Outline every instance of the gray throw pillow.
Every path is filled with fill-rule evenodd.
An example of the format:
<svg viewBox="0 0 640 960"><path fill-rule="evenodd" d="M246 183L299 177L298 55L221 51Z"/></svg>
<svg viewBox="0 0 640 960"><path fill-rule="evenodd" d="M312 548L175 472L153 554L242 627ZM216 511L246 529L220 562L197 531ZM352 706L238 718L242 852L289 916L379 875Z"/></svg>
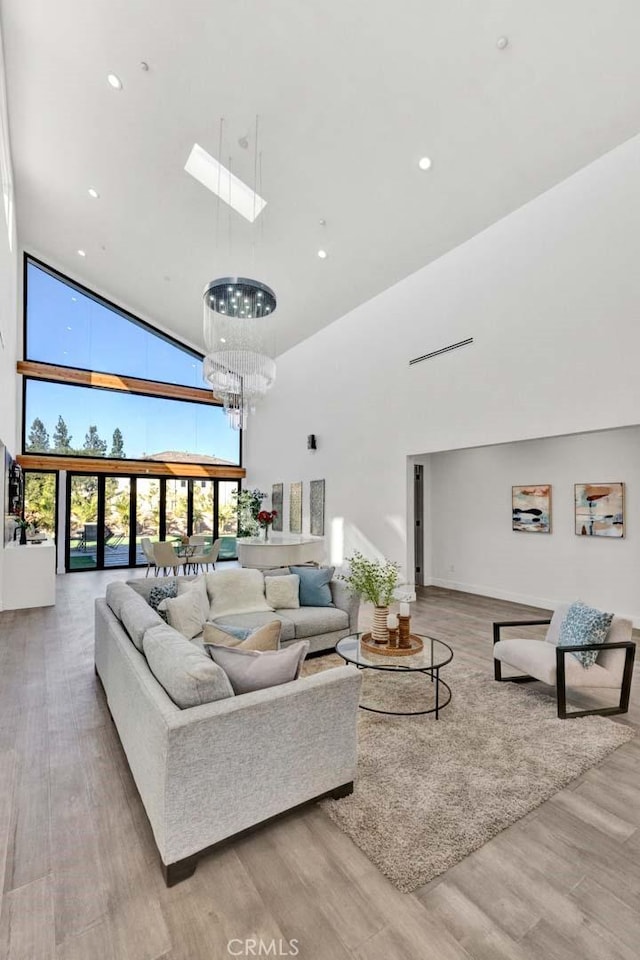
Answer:
<svg viewBox="0 0 640 960"><path fill-rule="evenodd" d="M168 626L161 625L149 630L144 634L143 647L149 669L176 705L183 709L227 698L233 696L233 689L223 669L194 644Z"/></svg>
<svg viewBox="0 0 640 960"><path fill-rule="evenodd" d="M178 594L178 587L177 580L174 579L161 585L155 586L151 589L146 600L149 604L162 618L167 623L167 615L166 610L159 610L158 607L163 600L170 598L175 598Z"/></svg>
<svg viewBox="0 0 640 960"><path fill-rule="evenodd" d="M212 660L223 669L230 681L236 695L267 688L290 682L298 678L305 657L310 647L309 641L300 641L280 650L263 652L235 647L222 646L211 644L207 644L207 650Z"/></svg>

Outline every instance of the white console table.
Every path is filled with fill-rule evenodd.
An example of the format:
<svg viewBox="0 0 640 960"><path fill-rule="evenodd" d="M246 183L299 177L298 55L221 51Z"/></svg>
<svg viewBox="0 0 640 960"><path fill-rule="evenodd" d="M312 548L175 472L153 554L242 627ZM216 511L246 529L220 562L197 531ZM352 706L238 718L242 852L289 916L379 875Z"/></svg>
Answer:
<svg viewBox="0 0 640 960"><path fill-rule="evenodd" d="M324 538L319 537L287 536L280 537L272 534L268 541L258 537L253 538L238 538L237 543L238 558L242 567L254 568L262 570L312 562L321 563L324 558Z"/></svg>
<svg viewBox="0 0 640 960"><path fill-rule="evenodd" d="M3 561L3 610L11 610L55 605L56 567L56 546L54 541L47 540L40 544L20 545L16 542L11 542L5 546Z"/></svg>

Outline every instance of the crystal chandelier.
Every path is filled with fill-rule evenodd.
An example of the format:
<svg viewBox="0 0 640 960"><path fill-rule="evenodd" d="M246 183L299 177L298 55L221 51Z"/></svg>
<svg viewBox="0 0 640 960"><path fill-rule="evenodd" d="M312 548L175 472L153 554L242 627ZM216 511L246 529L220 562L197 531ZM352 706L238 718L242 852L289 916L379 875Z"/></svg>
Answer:
<svg viewBox="0 0 640 960"><path fill-rule="evenodd" d="M249 412L254 412L256 402L264 397L275 381L276 370L272 329L270 317L276 308L276 297L271 289L259 281L237 276L227 276L208 282L203 294L204 314L204 335L206 350L203 366L204 379L211 385L214 394L222 401L232 427L236 429L245 429ZM229 208L229 252L231 252L231 209L233 205L232 182L236 181L236 189L245 186L232 176L230 168L226 171L227 195L223 197L221 178L222 166L218 164L218 179L216 191L218 198L217 235L220 227L219 200L224 199ZM261 155L258 151L258 133L259 119L255 117L253 207L250 215L242 214L253 224L265 203L257 194L258 171L261 167ZM222 156L224 119L220 118L219 155ZM246 149L246 137L239 144Z"/></svg>
<svg viewBox="0 0 640 960"><path fill-rule="evenodd" d="M256 402L264 397L275 381L276 372L269 319L276 307L275 293L265 284L244 277L224 277L210 282L203 293L204 313L204 334L207 353L204 360L204 378L209 382L215 395L222 400L231 425L234 429L245 429L249 412L254 412Z"/></svg>

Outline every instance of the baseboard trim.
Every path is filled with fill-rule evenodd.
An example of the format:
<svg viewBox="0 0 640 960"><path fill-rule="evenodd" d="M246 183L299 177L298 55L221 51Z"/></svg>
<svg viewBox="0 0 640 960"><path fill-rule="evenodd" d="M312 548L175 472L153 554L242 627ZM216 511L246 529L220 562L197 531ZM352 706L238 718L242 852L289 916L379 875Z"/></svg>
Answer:
<svg viewBox="0 0 640 960"><path fill-rule="evenodd" d="M502 590L484 585L472 584L432 577L426 585L430 585L457 591L540 608L547 610L553 610L565 600L556 600ZM629 613L616 610L616 615L627 618L632 621L634 628L640 628L640 613ZM589 598L581 598L587 602Z"/></svg>

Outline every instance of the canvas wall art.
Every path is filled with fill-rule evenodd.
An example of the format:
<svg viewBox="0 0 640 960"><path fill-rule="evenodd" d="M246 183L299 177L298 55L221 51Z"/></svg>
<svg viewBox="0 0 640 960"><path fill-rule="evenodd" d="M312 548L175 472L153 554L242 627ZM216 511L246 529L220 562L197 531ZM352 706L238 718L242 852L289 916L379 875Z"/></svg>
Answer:
<svg viewBox="0 0 640 960"><path fill-rule="evenodd" d="M536 484L534 485L512 486L512 529L519 532L536 533L551 533L551 484Z"/></svg>
<svg viewBox="0 0 640 960"><path fill-rule="evenodd" d="M324 536L325 484L325 480L315 480L310 482L310 533L314 536Z"/></svg>
<svg viewBox="0 0 640 960"><path fill-rule="evenodd" d="M302 496L303 486L302 482L290 483L289 527L290 533L302 534Z"/></svg>
<svg viewBox="0 0 640 960"><path fill-rule="evenodd" d="M613 483L581 483L575 485L575 534L582 536L595 536L619 538L624 537L624 482Z"/></svg>
<svg viewBox="0 0 640 960"><path fill-rule="evenodd" d="M277 511L277 515L274 519L272 526L272 530L276 532L283 532L283 483L277 483L272 485L271 509Z"/></svg>

